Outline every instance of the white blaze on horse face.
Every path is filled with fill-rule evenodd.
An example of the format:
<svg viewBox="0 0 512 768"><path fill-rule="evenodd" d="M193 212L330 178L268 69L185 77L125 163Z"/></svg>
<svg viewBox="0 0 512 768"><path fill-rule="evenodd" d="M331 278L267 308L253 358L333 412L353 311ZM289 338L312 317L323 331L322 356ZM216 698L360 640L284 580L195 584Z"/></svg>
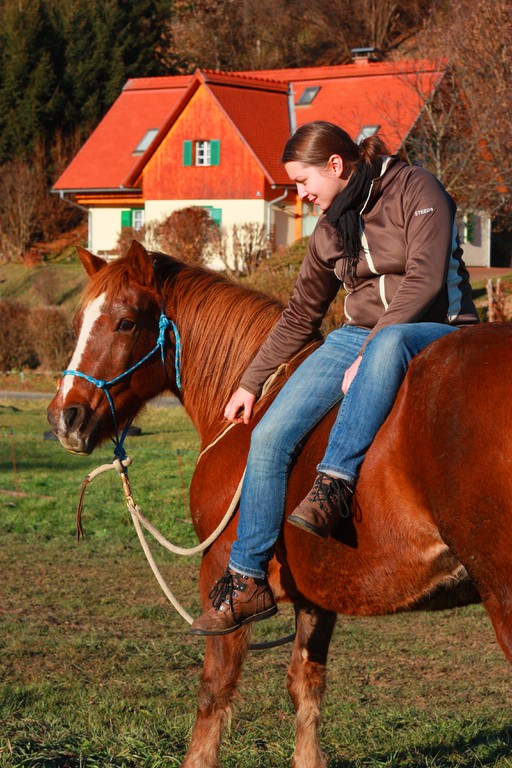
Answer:
<svg viewBox="0 0 512 768"><path fill-rule="evenodd" d="M83 319L79 335L72 358L67 369L72 370L80 371L88 375L90 371L81 371L81 362L89 340L94 336L94 326L100 317L105 298L104 293L88 304L83 313ZM64 378L61 388L61 392L64 399L72 388L75 376L68 374Z"/></svg>

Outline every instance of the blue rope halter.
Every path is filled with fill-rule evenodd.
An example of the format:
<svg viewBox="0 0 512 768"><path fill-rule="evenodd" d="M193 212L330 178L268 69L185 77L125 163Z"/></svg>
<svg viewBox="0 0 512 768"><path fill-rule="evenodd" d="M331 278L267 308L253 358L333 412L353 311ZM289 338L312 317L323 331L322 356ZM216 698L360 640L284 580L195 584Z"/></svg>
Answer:
<svg viewBox="0 0 512 768"><path fill-rule="evenodd" d="M74 375L84 379L103 391L107 399L112 414L115 436L113 440L115 446L114 455L121 460L127 457L123 446L131 421L127 423L120 437L119 437L116 414L113 400L109 388L139 368L160 349L162 363L165 367L165 333L168 328L172 328L175 338L175 376L177 389L181 392L181 340L176 324L166 316L162 308L159 320L159 333L155 347L138 362L121 374L108 381L95 378L77 370L68 369L62 372L62 376L69 375Z"/></svg>

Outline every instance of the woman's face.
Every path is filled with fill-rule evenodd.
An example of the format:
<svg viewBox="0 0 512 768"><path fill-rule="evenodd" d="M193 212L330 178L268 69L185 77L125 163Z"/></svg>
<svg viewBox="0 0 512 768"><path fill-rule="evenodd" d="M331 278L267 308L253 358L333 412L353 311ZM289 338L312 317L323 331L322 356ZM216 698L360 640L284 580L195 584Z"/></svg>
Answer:
<svg viewBox="0 0 512 768"><path fill-rule="evenodd" d="M326 211L330 206L336 196L346 187L350 174L341 157L335 155L330 158L328 164L324 167L304 164L298 161L292 161L285 163L285 169L291 181L295 182L299 198L319 206L322 211Z"/></svg>

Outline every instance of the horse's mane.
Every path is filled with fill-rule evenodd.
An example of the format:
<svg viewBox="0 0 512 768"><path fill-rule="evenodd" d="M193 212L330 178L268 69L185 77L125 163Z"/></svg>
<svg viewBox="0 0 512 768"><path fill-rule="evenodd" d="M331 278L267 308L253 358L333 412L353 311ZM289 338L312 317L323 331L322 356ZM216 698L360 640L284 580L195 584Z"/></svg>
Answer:
<svg viewBox="0 0 512 768"><path fill-rule="evenodd" d="M186 265L164 254L152 254L154 258L154 272L171 315L175 314L176 321L182 338L183 356L183 389L185 393L184 405L190 405L190 412L201 413L209 422L221 417L225 406L244 372L280 315L283 308L279 302L262 293L234 282L221 274L205 268Z"/></svg>

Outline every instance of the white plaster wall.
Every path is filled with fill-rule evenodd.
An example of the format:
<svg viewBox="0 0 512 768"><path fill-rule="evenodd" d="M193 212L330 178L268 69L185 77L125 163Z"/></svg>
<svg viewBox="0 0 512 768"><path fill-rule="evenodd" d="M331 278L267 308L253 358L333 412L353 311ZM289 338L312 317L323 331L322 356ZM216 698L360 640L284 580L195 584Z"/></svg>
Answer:
<svg viewBox="0 0 512 768"><path fill-rule="evenodd" d="M460 242L464 253L463 255L464 261L467 266L489 267L491 263L491 220L486 215L475 215L474 222L474 235L472 243L466 242ZM464 233L464 225L461 230L462 240Z"/></svg>
<svg viewBox="0 0 512 768"><path fill-rule="evenodd" d="M147 201L145 205L145 222L162 221L174 211L191 206L213 207L222 209L221 225L229 232L235 224L241 224L249 222L257 222L268 226L267 221L269 205L263 200L191 200L169 201ZM116 246L121 226L121 208L91 208L89 216L89 246L93 252L100 255L113 250ZM294 218L289 211L276 206L270 208L270 226L274 228L276 246L290 244L294 239ZM220 262L211 264L212 267L222 269L224 265Z"/></svg>
<svg viewBox="0 0 512 768"><path fill-rule="evenodd" d="M196 200L162 201L146 201L145 205L146 215L146 223L153 220L162 220L167 217L173 212L191 206L209 207L220 208L222 212L222 226L229 229L235 224L241 224L247 222L258 222L265 223L265 211L266 205L264 200Z"/></svg>
<svg viewBox="0 0 512 768"><path fill-rule="evenodd" d="M91 208L89 218L89 242L92 252L98 255L113 250L116 246L121 226L121 208Z"/></svg>

